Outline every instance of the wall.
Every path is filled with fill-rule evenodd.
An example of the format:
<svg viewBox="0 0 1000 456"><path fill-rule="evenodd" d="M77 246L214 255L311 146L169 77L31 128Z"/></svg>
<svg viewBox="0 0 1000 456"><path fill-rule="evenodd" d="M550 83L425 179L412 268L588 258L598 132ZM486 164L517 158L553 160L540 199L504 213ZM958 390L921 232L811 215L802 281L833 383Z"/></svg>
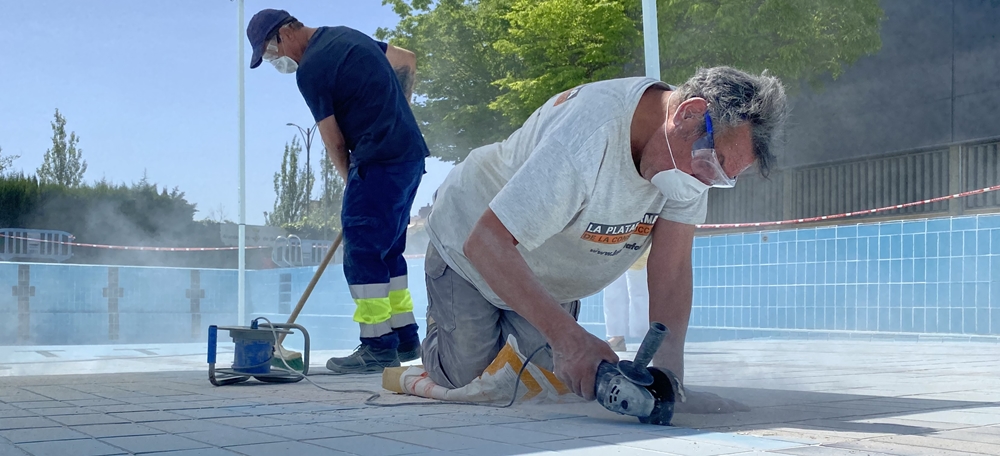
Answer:
<svg viewBox="0 0 1000 456"><path fill-rule="evenodd" d="M695 284L691 339L759 337L798 331L801 337L827 336L831 334L890 335L1000 336L1000 215L980 215L696 237L693 253ZM0 263L0 289L13 291L0 293L0 345L112 344L202 342L208 325L235 325L237 310L237 276L235 270L198 270L158 268ZM309 329L314 348L350 349L357 345L358 327L352 320L353 306L340 265L330 265L297 321ZM314 267L249 271L247 275L247 317L263 316L275 322L284 322L311 278ZM423 284L422 258L408 260L415 314L422 329L427 305ZM593 334L604 337L602 294L583 300L580 319Z"/></svg>

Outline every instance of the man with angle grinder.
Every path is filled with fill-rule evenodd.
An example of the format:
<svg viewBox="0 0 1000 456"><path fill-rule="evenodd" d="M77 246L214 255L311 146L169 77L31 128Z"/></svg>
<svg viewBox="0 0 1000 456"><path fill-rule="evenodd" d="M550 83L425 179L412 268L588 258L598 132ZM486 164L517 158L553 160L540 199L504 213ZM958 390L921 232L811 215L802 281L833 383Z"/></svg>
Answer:
<svg viewBox="0 0 1000 456"><path fill-rule="evenodd" d="M645 365L637 360L642 372L627 373L609 345L576 323L581 298L597 293L626 271L648 249L649 321L655 322L644 347L661 379L672 378L673 387L685 400L675 410L696 413L717 413L745 409L743 405L712 394L683 389L685 337L692 305L692 247L696 224L705 223L709 187L733 188L739 175L755 164L764 175L774 158L770 148L786 118L786 97L780 80L765 74L755 76L727 67L702 69L678 88L650 78L625 78L585 84L552 97L506 140L476 149L450 173L437 192L427 226L431 241L424 261L428 296L427 336L422 345L423 364L432 381L449 388L462 387L481 375L503 346L508 335L515 335L520 349L541 367L550 369L575 393L615 411L612 383L620 371L634 385L647 386L629 374L647 377Z"/></svg>
<svg viewBox="0 0 1000 456"><path fill-rule="evenodd" d="M360 324L360 345L350 356L328 360L327 369L340 374L376 372L420 357L420 342L407 283L407 270L403 255L411 208L429 152L409 106L416 67L415 54L379 41L348 27L307 27L284 10L265 9L254 15L247 26L247 36L253 51L250 68L255 68L266 60L282 73L295 74L297 85L316 122L329 157L346 183L342 213L345 276L356 305L354 320Z"/></svg>

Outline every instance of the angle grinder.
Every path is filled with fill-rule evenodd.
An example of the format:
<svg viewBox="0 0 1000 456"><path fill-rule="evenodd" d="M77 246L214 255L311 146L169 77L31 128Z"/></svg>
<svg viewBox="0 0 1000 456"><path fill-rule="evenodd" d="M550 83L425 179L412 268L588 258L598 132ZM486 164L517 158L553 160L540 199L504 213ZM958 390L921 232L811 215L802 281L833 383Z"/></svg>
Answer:
<svg viewBox="0 0 1000 456"><path fill-rule="evenodd" d="M652 322L639 348L633 361L621 360L616 365L603 360L598 368L596 382L596 393L597 401L608 410L624 415L637 417L641 423L669 426L674 412L674 405L678 398L683 402L683 391L677 377L669 370L657 367L647 367L669 331L664 324L657 322Z"/></svg>

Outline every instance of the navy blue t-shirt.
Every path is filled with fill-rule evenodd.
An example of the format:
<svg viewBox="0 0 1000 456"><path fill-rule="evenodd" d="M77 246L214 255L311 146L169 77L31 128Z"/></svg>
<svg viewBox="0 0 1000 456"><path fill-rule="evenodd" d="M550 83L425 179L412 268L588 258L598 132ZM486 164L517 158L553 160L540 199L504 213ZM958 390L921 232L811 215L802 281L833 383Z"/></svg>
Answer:
<svg viewBox="0 0 1000 456"><path fill-rule="evenodd" d="M334 114L353 162L362 163L378 162L393 163L422 160L430 154L414 118L402 87L385 55L387 45L351 28L339 26L318 28L310 39L298 66L296 78L299 89L317 122Z"/></svg>

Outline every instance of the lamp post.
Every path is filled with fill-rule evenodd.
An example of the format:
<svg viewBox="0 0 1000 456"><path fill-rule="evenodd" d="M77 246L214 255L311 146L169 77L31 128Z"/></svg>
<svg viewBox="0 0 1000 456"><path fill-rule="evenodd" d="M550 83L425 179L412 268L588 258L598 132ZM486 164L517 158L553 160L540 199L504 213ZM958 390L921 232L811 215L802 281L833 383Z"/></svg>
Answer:
<svg viewBox="0 0 1000 456"><path fill-rule="evenodd" d="M305 206L306 215L308 216L311 203L312 180L313 176L311 172L310 161L310 152L312 137L316 130L318 125L315 124L307 129L305 129L293 123L287 123L286 126L292 126L297 128L303 138L307 154L307 158L306 175L307 173L306 189L308 194L306 200L306 208Z"/></svg>

